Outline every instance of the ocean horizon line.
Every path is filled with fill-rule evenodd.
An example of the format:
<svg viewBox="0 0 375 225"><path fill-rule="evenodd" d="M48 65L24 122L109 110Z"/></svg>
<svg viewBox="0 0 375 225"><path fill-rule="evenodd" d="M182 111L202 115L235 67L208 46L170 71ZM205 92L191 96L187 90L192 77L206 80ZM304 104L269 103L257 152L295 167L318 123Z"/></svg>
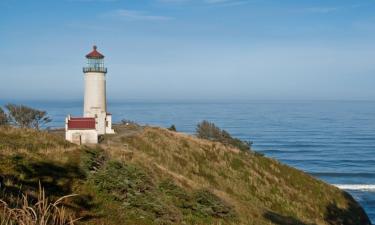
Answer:
<svg viewBox="0 0 375 225"><path fill-rule="evenodd" d="M361 100L339 99L277 99L187 99L189 98L183 99L149 99L143 98L141 99L126 98L122 99L109 99L108 102L109 104L124 103L181 103L185 104L190 103L218 103L225 104L248 103L330 103L334 102L341 103L366 103L366 102L374 104L375 100ZM0 99L0 103L1 105L9 103L16 103L20 104L31 103L70 103L79 104L83 103L83 99L73 98L75 99Z"/></svg>

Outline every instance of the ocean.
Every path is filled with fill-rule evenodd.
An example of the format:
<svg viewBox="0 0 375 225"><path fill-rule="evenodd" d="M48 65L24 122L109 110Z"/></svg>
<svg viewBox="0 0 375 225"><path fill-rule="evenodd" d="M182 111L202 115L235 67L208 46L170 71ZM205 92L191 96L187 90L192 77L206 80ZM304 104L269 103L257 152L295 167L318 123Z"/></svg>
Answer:
<svg viewBox="0 0 375 225"><path fill-rule="evenodd" d="M275 159L309 173L318 178L348 191L365 209L371 220L375 222L375 102L348 101L275 101L221 102L145 102L126 101L109 103L107 110L113 114L114 122L123 119L132 120L142 124L166 127L174 124L178 131L193 134L197 123L203 120L208 120L231 133L235 137L254 142L253 149ZM54 121L49 125L54 128L64 126L64 119L67 114L82 115L82 102L21 102L34 107L39 108L47 111Z"/></svg>

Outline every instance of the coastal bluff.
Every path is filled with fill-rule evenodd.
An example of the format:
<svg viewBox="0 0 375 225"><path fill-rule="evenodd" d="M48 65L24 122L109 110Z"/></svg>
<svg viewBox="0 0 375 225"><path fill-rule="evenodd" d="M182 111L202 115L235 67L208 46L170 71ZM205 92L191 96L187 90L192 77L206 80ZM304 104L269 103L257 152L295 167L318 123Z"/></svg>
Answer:
<svg viewBox="0 0 375 225"><path fill-rule="evenodd" d="M11 205L15 198L22 193L27 194L31 199L36 198L39 183L43 186L49 199L56 199L73 193L77 196L65 199L63 203L68 213L79 219L75 224L143 225L156 224L194 224L273 225L371 225L370 220L360 205L347 193L331 185L325 183L303 172L266 157L253 151L242 151L234 147L157 127L130 125L114 125L116 134L102 136L99 144L80 146L65 141L63 131L55 131L49 132L7 127L0 128L0 178L1 186L0 199ZM0 209L0 220L4 216Z"/></svg>

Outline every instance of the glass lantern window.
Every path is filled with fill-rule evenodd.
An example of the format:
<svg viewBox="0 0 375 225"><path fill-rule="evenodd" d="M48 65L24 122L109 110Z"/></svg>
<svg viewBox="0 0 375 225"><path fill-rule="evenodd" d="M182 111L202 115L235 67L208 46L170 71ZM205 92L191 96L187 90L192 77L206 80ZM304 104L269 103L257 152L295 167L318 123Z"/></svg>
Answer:
<svg viewBox="0 0 375 225"><path fill-rule="evenodd" d="M96 69L100 68L104 68L104 60L102 59L88 59L88 67L91 68L96 68Z"/></svg>

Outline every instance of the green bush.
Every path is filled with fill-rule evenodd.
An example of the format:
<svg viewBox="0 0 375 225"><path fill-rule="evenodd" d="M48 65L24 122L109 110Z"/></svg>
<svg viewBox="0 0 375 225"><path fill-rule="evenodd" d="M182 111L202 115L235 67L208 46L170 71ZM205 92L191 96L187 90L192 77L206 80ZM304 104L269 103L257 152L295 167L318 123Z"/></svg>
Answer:
<svg viewBox="0 0 375 225"><path fill-rule="evenodd" d="M81 157L80 165L82 169L86 175L87 176L91 173L97 172L103 165L105 163L106 157L104 153L103 149L99 148L100 147L95 148L91 148L85 147L84 152Z"/></svg>
<svg viewBox="0 0 375 225"><path fill-rule="evenodd" d="M168 130L176 132L177 130L175 125L173 123L168 129Z"/></svg>
<svg viewBox="0 0 375 225"><path fill-rule="evenodd" d="M231 206L225 202L208 190L204 189L203 190L199 190L191 194L187 193L185 190L178 186L171 180L166 180L161 182L159 186L162 192L163 192L172 198L172 201L180 208L184 209L184 213L192 215L195 217L210 218L217 218L226 219L235 217L235 212L232 206Z"/></svg>
<svg viewBox="0 0 375 225"><path fill-rule="evenodd" d="M194 196L197 206L197 210L203 214L205 216L211 216L217 218L230 218L235 217L235 213L232 207L215 195L208 190L200 190L195 193Z"/></svg>
<svg viewBox="0 0 375 225"><path fill-rule="evenodd" d="M252 142L244 141L241 140L237 138L232 137L227 131L223 130L218 127L213 123L204 120L197 125L196 132L197 137L213 141L217 141L222 143L225 145L227 145L235 147L243 151L247 151L251 150L251 148Z"/></svg>
<svg viewBox="0 0 375 225"><path fill-rule="evenodd" d="M108 161L104 167L95 174L91 179L93 183L98 189L102 193L110 194L115 200L126 201L149 190L151 189L153 185L150 178L140 169L133 165L125 165L120 162L116 161Z"/></svg>
<svg viewBox="0 0 375 225"><path fill-rule="evenodd" d="M177 220L178 215L171 206L167 204L148 175L141 169L134 165L126 164L116 161L108 161L99 171L91 176L90 181L96 188L100 194L104 195L106 199L115 201L121 203L125 207L128 214L135 213L147 219L160 221L155 224L173 224L173 221Z"/></svg>
<svg viewBox="0 0 375 225"><path fill-rule="evenodd" d="M160 191L172 199L172 200L176 205L177 207L185 209L191 209L193 208L193 204L192 197L182 188L176 185L173 180L169 179L162 181L159 185L159 187Z"/></svg>

